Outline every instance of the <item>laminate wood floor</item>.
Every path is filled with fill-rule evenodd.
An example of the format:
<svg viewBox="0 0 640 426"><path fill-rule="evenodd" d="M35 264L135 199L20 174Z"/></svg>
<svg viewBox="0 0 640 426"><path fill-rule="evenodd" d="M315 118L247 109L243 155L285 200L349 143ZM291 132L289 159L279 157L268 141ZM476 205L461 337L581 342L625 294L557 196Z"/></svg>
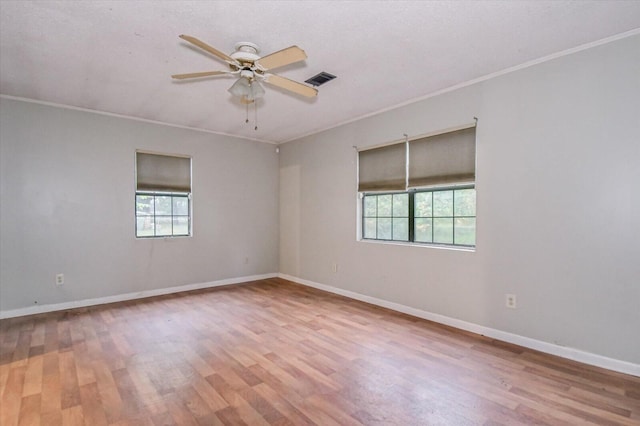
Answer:
<svg viewBox="0 0 640 426"><path fill-rule="evenodd" d="M344 425L467 425L560 424L640 425L640 378L592 367L468 333L278 279L271 279L238 285L0 321L0 425L26 425Z"/></svg>

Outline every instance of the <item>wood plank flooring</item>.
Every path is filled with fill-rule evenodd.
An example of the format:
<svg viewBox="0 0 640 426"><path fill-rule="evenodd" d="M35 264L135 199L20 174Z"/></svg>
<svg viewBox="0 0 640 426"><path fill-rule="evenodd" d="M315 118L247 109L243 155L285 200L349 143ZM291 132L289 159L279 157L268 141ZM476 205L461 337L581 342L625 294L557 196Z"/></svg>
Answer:
<svg viewBox="0 0 640 426"><path fill-rule="evenodd" d="M481 425L550 424L640 425L640 379L562 359L468 333L278 279L271 279L238 285L0 321L0 425L314 425Z"/></svg>

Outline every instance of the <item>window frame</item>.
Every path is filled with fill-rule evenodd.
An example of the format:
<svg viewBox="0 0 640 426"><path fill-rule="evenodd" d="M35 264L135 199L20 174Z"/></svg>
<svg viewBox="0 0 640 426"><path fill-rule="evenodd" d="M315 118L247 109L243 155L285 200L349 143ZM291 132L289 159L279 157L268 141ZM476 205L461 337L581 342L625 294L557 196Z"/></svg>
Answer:
<svg viewBox="0 0 640 426"><path fill-rule="evenodd" d="M467 215L455 216L455 191L460 190L473 189L477 192L476 183L465 183L465 184L441 186L418 188L412 188L402 191L376 191L360 192L360 201L359 205L360 209L359 219L361 223L360 230L359 240L367 242L378 242L433 247L439 247L460 249L475 250L477 243L475 236L474 238L475 244L461 244L455 243L455 219L460 218L472 218L477 220L477 204L474 205L476 215L472 216ZM396 195L398 194L408 194L408 240L401 240L393 239L393 222L391 234L392 239L372 238L365 237L366 218L375 218L372 216L366 216L365 201L366 197L371 196ZM429 193L442 192L445 191L453 191L452 212L452 216L430 216L431 219L438 218L451 218L453 222L452 233L452 243L433 242L433 225L432 227L432 242L415 241L415 195L419 193ZM477 221L476 223L475 232L477 236ZM390 217L393 221L393 209ZM379 217L376 212L376 219Z"/></svg>

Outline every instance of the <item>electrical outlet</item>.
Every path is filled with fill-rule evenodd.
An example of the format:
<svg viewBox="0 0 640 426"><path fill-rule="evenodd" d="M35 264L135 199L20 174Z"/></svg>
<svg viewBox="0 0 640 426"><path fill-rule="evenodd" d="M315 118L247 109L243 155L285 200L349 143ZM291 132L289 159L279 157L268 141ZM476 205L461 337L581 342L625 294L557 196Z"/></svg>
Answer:
<svg viewBox="0 0 640 426"><path fill-rule="evenodd" d="M62 286L64 283L64 274L60 273L55 275L55 282L57 286Z"/></svg>
<svg viewBox="0 0 640 426"><path fill-rule="evenodd" d="M516 296L515 294L505 294L505 305L507 308L516 309L517 305Z"/></svg>

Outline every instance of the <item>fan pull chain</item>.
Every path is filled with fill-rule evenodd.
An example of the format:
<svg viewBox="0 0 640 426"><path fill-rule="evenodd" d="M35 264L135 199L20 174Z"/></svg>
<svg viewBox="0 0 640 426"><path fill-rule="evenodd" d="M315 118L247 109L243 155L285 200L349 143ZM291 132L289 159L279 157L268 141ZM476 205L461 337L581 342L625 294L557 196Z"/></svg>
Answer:
<svg viewBox="0 0 640 426"><path fill-rule="evenodd" d="M255 100L254 103L254 107L255 117L254 121L255 125L254 130L257 131L258 129L258 122L257 105L257 100Z"/></svg>
<svg viewBox="0 0 640 426"><path fill-rule="evenodd" d="M245 123L249 123L249 117L248 119L249 113L249 105L247 102L246 107L246 118Z"/></svg>

